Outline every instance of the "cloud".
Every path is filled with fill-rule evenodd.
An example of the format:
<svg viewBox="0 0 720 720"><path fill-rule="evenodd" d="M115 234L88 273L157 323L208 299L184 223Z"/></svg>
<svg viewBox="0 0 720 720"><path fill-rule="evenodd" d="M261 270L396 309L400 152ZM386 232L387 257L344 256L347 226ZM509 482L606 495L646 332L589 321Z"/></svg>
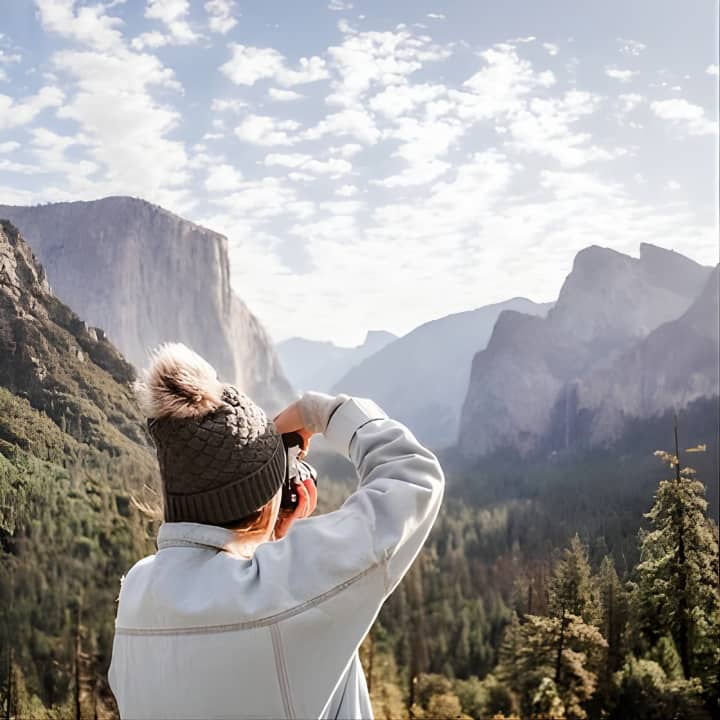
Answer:
<svg viewBox="0 0 720 720"><path fill-rule="evenodd" d="M534 89L547 88L555 84L556 80L552 72L548 71L535 72L530 62L519 57L514 47L506 44L501 44L480 53L480 57L485 61L485 66L463 83L464 91L451 90L448 95L458 103L458 110L460 117L475 120L486 119L521 110L526 98Z"/></svg>
<svg viewBox="0 0 720 720"><path fill-rule="evenodd" d="M297 153L271 153L266 156L264 160L264 165L268 167L278 166L292 168L297 168L312 159L312 155Z"/></svg>
<svg viewBox="0 0 720 720"><path fill-rule="evenodd" d="M345 11L349 10L353 8L353 3L346 0L331 0L327 7L330 11Z"/></svg>
<svg viewBox="0 0 720 720"><path fill-rule="evenodd" d="M227 34L231 29L237 25L237 21L232 15L234 8L234 4L233 0L207 0L204 5L204 9L208 15L208 21L209 29L213 32L221 34Z"/></svg>
<svg viewBox="0 0 720 720"><path fill-rule="evenodd" d="M118 28L123 25L122 18L106 15L103 5L92 5L79 7L75 13L75 0L35 0L41 24L46 31L53 32L70 39L98 50L108 50L123 46L123 37Z"/></svg>
<svg viewBox="0 0 720 720"><path fill-rule="evenodd" d="M384 187L405 187L424 184L433 181L444 174L449 169L450 164L442 160L453 143L461 137L465 130L464 125L454 118L426 120L404 117L398 120L395 127L387 132L388 136L401 140L396 150L392 153L392 157L399 158L405 161L406 167L399 173L374 183Z"/></svg>
<svg viewBox="0 0 720 720"><path fill-rule="evenodd" d="M706 74L717 76L720 74L720 69L718 65L716 64L711 64L705 70Z"/></svg>
<svg viewBox="0 0 720 720"><path fill-rule="evenodd" d="M269 99L280 102L287 102L302 99L303 95L294 91L275 88L269 88L268 93Z"/></svg>
<svg viewBox="0 0 720 720"><path fill-rule="evenodd" d="M403 85L408 76L422 68L425 63L443 60L451 55L450 49L433 43L427 35L415 35L405 29L394 32L356 32L343 23L344 39L341 45L330 47L327 52L329 65L334 75L331 85L333 91L326 99L326 103L354 108L373 86Z"/></svg>
<svg viewBox="0 0 720 720"><path fill-rule="evenodd" d="M396 118L411 112L419 105L426 104L447 94L447 90L444 85L432 84L401 84L387 87L381 92L374 95L369 102L369 106L373 111L378 112L389 118Z"/></svg>
<svg viewBox="0 0 720 720"><path fill-rule="evenodd" d="M205 181L205 187L208 192L213 193L222 193L237 190L242 187L242 174L232 166L227 164L221 164L211 168Z"/></svg>
<svg viewBox="0 0 720 720"><path fill-rule="evenodd" d="M344 159L337 158L333 158L323 161L317 160L312 156L307 154L295 153L284 154L274 153L266 156L264 160L264 165L268 167L280 166L299 170L305 173L326 174L335 177L349 173L352 169L352 165Z"/></svg>
<svg viewBox="0 0 720 720"><path fill-rule="evenodd" d="M371 115L360 106L359 109L346 109L329 115L304 133L304 138L314 140L330 135L335 136L350 136L367 145L375 144L381 138L381 133Z"/></svg>
<svg viewBox="0 0 720 720"><path fill-rule="evenodd" d="M258 80L271 79L285 87L314 82L328 77L325 61L321 57L300 58L298 69L293 69L287 66L284 56L273 48L263 48L234 44L230 44L231 54L231 59L221 66L221 70L234 84L253 86Z"/></svg>
<svg viewBox="0 0 720 720"><path fill-rule="evenodd" d="M180 124L181 116L175 109L154 99L153 92L159 89L174 92L183 90L173 72L152 55L134 52L128 47L118 29L123 24L120 19L106 15L106 7L99 5L76 8L73 0L37 0L40 20L44 28L85 47L57 51L49 58L54 70L63 81L67 97L57 112L58 118L75 123L75 138L83 138L83 158L74 161L83 172L69 170L66 188L46 191L48 195L76 198L109 194L129 194L138 195L180 211L193 205L187 189L190 176L184 142L168 137ZM45 149L47 156L55 152L55 163L62 163L63 141L57 140ZM89 179L90 168L97 168L99 178ZM172 14L162 2L147 5L159 11L162 6Z"/></svg>
<svg viewBox="0 0 720 720"><path fill-rule="evenodd" d="M211 109L214 112L223 112L227 111L238 112L244 111L248 107L248 103L242 100L231 98L220 98L212 100Z"/></svg>
<svg viewBox="0 0 720 720"><path fill-rule="evenodd" d="M513 147L523 151L551 157L558 161L563 167L578 167L596 160L607 160L615 154L591 143L591 134L573 131L572 126L585 116L593 114L600 104L600 100L596 95L586 92L572 90L567 92L560 98L533 98L527 109L518 113L508 124L512 140L508 143Z"/></svg>
<svg viewBox="0 0 720 720"><path fill-rule="evenodd" d="M261 146L288 145L298 142L299 138L295 136L290 136L287 131L296 131L300 126L299 122L292 120L278 120L269 116L249 114L240 125L235 128L235 134L240 140Z"/></svg>
<svg viewBox="0 0 720 720"><path fill-rule="evenodd" d="M145 18L157 20L165 25L169 34L167 43L180 45L191 44L198 41L201 36L192 30L187 19L189 11L189 0L147 0L147 5L145 11Z"/></svg>
<svg viewBox="0 0 720 720"><path fill-rule="evenodd" d="M620 52L625 55L632 56L638 56L648 47L644 44L634 40L619 38L616 39L620 45Z"/></svg>
<svg viewBox="0 0 720 720"><path fill-rule="evenodd" d="M345 158L353 157L354 156L363 150L363 146L356 143L349 143L336 147L330 147L329 152L332 154L338 155Z"/></svg>
<svg viewBox="0 0 720 720"><path fill-rule="evenodd" d="M146 48L156 49L171 44L172 40L172 36L156 31L143 33L132 40L132 47L137 50L142 50Z"/></svg>
<svg viewBox="0 0 720 720"><path fill-rule="evenodd" d="M0 129L8 129L25 125L33 121L44 109L61 105L65 95L59 88L52 86L47 86L40 89L35 95L27 97L19 101L7 95L0 94Z"/></svg>
<svg viewBox="0 0 720 720"><path fill-rule="evenodd" d="M447 19L445 15L441 13L429 13L425 15L427 18L432 19L442 20Z"/></svg>
<svg viewBox="0 0 720 720"><path fill-rule="evenodd" d="M552 43L543 43L542 46L548 53L549 55L554 56L559 53L559 45Z"/></svg>
<svg viewBox="0 0 720 720"><path fill-rule="evenodd" d="M640 103L644 101L644 97L636 93L626 93L618 96L618 100L621 106L621 113L625 114L630 112L637 107Z"/></svg>
<svg viewBox="0 0 720 720"><path fill-rule="evenodd" d="M676 127L685 129L689 135L703 135L716 134L718 130L717 122L713 122L706 117L704 109L700 106L691 103L684 99L679 98L652 102L650 106L653 113L658 117L669 122Z"/></svg>
<svg viewBox="0 0 720 720"><path fill-rule="evenodd" d="M629 82L639 72L626 69L621 69L614 67L605 67L605 74L609 77L617 80L623 83Z"/></svg>
<svg viewBox="0 0 720 720"><path fill-rule="evenodd" d="M347 198L352 197L358 193L358 188L353 185L345 184L336 189L335 194L341 197L345 197Z"/></svg>
<svg viewBox="0 0 720 720"><path fill-rule="evenodd" d="M14 151L20 148L20 143L13 141L8 141L0 143L0 153L6 154Z"/></svg>
<svg viewBox="0 0 720 720"><path fill-rule="evenodd" d="M10 54L6 53L1 47L0 49L0 64L6 64L19 63L22 59L21 55L16 53Z"/></svg>
<svg viewBox="0 0 720 720"><path fill-rule="evenodd" d="M283 178L265 177L259 180L250 180L242 182L235 191L214 199L214 204L223 207L236 218L241 218L246 222L250 220L265 221L278 216L285 215L302 218L308 217L314 213L314 203L300 200L294 188L286 183Z"/></svg>

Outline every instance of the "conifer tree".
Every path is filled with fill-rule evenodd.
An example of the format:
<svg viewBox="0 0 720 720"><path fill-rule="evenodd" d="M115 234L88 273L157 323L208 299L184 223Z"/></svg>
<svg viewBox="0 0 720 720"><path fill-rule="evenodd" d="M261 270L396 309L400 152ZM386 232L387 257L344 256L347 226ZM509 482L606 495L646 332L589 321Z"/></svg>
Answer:
<svg viewBox="0 0 720 720"><path fill-rule="evenodd" d="M624 632L627 624L629 611L628 602L628 596L617 574L614 562L611 556L606 555L601 563L595 582L599 606L599 627L608 644L607 658L604 679L608 680L613 673L620 669L625 654L624 639Z"/></svg>
<svg viewBox="0 0 720 720"><path fill-rule="evenodd" d="M664 635L671 636L678 650L684 678L701 678L707 697L718 696L717 668L720 662L720 595L718 591L718 528L708 517L704 485L695 479L695 472L690 468L681 469L677 449L675 455L660 450L656 454L676 471L674 479L661 481L651 510L646 516L650 519L651 530L641 536L641 561L638 566L640 611L644 631L653 645Z"/></svg>

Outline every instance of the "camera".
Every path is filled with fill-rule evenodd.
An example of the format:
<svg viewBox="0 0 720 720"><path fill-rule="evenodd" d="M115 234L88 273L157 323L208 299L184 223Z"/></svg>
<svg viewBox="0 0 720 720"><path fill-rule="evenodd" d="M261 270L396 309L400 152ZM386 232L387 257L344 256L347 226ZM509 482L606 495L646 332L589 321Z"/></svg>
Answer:
<svg viewBox="0 0 720 720"><path fill-rule="evenodd" d="M317 472L310 464L297 458L303 444L303 439L297 432L283 433L282 438L286 453L286 463L285 478L283 482L280 508L284 510L293 510L298 506L299 497L296 484L311 478L317 487Z"/></svg>

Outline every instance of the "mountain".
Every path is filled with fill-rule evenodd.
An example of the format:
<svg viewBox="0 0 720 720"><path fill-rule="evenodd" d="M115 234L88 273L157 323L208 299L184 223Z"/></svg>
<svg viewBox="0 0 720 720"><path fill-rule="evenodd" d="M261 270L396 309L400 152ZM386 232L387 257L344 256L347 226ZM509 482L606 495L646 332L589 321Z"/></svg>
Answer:
<svg viewBox="0 0 720 720"><path fill-rule="evenodd" d="M425 323L406 335L394 341L359 364L333 386L333 392L340 392L372 398L392 416L408 425L418 438L435 448L454 443L457 437L461 406L467 390L472 358L477 351L485 347L497 319L504 310L511 309L544 316L551 304L537 304L523 298L515 298L505 302L451 315Z"/></svg>
<svg viewBox="0 0 720 720"><path fill-rule="evenodd" d="M0 647L14 654L3 652L1 677L12 677L14 715L27 717L66 716L72 713L74 654L72 641L78 605L82 616L80 647L81 704L83 717L91 717L94 677L105 678L113 638L113 609L122 574L140 557L152 551L153 523L133 504L133 497L142 499L146 491L157 495L158 481L156 463L130 384L136 373L100 330L88 325L50 293L45 273L15 227L0 219ZM98 686L97 716L106 716L114 701L103 678ZM42 712L43 706L56 708L53 713Z"/></svg>
<svg viewBox="0 0 720 720"><path fill-rule="evenodd" d="M314 341L296 337L278 343L277 350L283 368L293 386L300 390L312 390L329 393L333 385L353 367L398 338L387 331L369 331L363 343L356 347L349 348L337 346L330 342Z"/></svg>
<svg viewBox="0 0 720 720"><path fill-rule="evenodd" d="M269 411L275 411L292 399L293 392L280 367L271 340L259 321L231 289L227 238L137 198L111 197L89 202L69 202L30 207L0 206L0 217L6 217L18 227L46 269L54 293L92 324L105 328L110 339L136 367L146 366L149 349L166 340L182 341L200 353L216 368L222 381L236 383Z"/></svg>
<svg viewBox="0 0 720 720"><path fill-rule="evenodd" d="M555 306L544 319L508 312L501 314L486 349L474 357L467 396L463 406L459 445L466 458L478 458L498 449L511 448L524 454L565 449L582 442L590 444L619 436L623 412L617 403L593 401L587 409L577 392L582 386L586 397L617 387L627 369L622 365L628 361L625 354L665 323L676 320L689 310L713 271L673 251L643 243L638 259L596 245L578 253ZM666 409L679 397L661 391L654 401L656 409ZM651 411L640 404L633 409L642 415ZM662 372L662 358L658 358L655 372ZM602 403L602 418L596 416ZM599 390L602 376L605 390ZM691 371L686 366L677 372Z"/></svg>
<svg viewBox="0 0 720 720"><path fill-rule="evenodd" d="M707 280L702 291L687 311L679 318L661 325L615 358L610 366L596 368L578 383L575 389L576 416L589 415L593 419L588 428L590 444L606 443L617 440L626 418L655 416L670 408L682 408L699 398L710 398L720 395L720 319L718 315L720 306L719 288L720 272L718 265Z"/></svg>

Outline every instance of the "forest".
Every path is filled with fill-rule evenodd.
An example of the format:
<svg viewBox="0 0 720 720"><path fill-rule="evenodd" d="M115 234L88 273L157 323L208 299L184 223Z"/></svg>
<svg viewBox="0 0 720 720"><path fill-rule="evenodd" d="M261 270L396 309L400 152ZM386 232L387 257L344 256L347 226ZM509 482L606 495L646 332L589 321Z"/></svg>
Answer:
<svg viewBox="0 0 720 720"><path fill-rule="evenodd" d="M674 449L644 452L643 426L611 453L526 466L524 478L509 472L508 458L495 459L476 474L449 469L447 498L430 538L407 577L386 604L360 650L377 718L718 718L718 669L720 662L720 599L718 595L718 527L709 515L704 480L689 464L711 473L717 461L704 446ZM154 482L143 454L117 448L99 450L78 442L22 399L0 389L2 425L0 467L2 644L0 706L9 718L112 718L117 713L106 680L119 578L136 559L152 551L157 524L134 503ZM717 406L709 401L681 416L681 438L689 437ZM332 482L324 472L325 511L340 503L352 481ZM342 472L342 466L330 460L325 469ZM666 418L668 436L672 442L672 418Z"/></svg>

